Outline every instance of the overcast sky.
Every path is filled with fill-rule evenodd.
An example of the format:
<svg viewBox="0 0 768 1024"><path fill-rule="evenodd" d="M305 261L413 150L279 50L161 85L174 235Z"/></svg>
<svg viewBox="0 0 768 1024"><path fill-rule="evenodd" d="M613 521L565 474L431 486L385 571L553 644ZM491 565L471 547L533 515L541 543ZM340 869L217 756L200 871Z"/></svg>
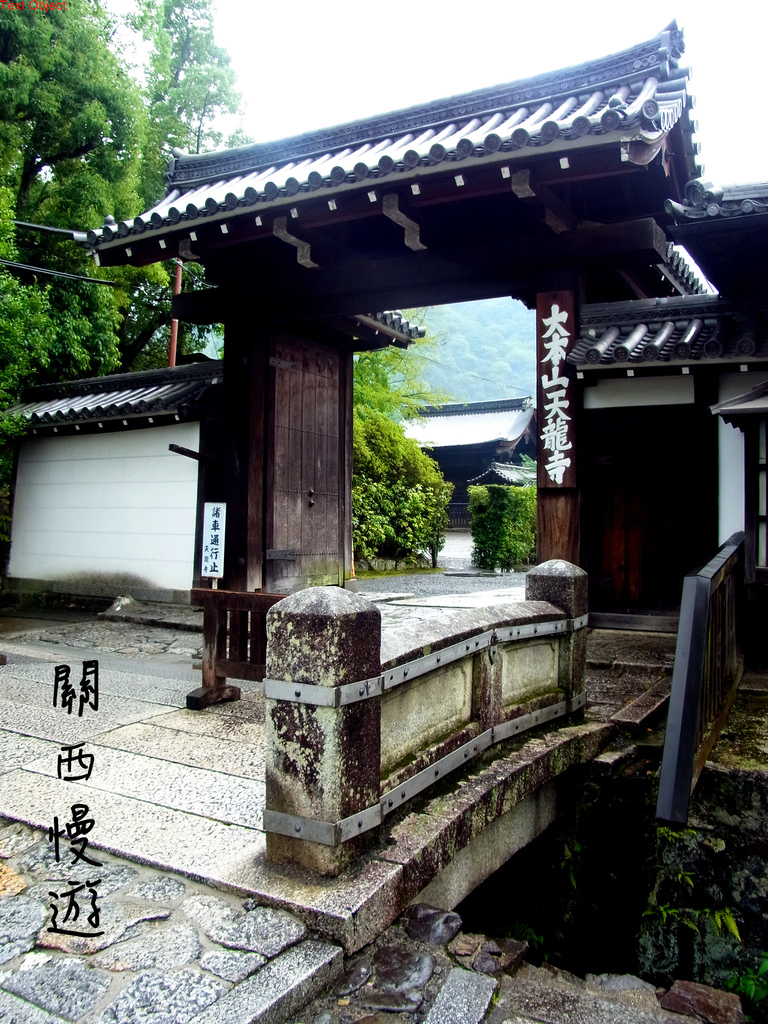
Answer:
<svg viewBox="0 0 768 1024"><path fill-rule="evenodd" d="M304 0L269 5L217 0L216 41L230 52L243 96L243 128L258 141L272 140L563 67L608 54L654 36L675 17L687 37L684 62L692 68L705 174L720 183L768 180L768 142L762 126L768 19L766 0L702 0L676 3L646 0L641 3L528 2L477 0L462 4L419 0L391 0L333 3Z"/></svg>

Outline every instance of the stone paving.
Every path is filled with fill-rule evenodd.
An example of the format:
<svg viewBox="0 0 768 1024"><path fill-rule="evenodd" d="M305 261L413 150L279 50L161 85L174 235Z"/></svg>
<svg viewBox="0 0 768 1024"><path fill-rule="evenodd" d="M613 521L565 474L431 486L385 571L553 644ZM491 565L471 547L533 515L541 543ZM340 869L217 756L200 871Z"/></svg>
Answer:
<svg viewBox="0 0 768 1024"><path fill-rule="evenodd" d="M195 713L183 709L185 693L200 682L193 665L201 645L196 634L141 622L100 621L54 625L2 636L9 663L0 669L0 815L0 911L0 1020L22 1024L58 1024L62 1021L114 1024L225 1024L306 1022L408 1020L465 1024L496 1012L501 1002L497 977L508 951L459 934L431 943L395 924L346 965L341 947L312 931L320 918L352 922L364 900L386 901L398 865L378 861L341 894L330 881L310 884L283 869L267 878L275 899L260 898L269 869L263 862L263 699L258 684L243 684L243 700ZM69 715L51 702L56 664L67 663L78 676L81 661L96 656L100 665L100 710ZM87 804L93 822L88 850L101 866L66 865L72 852L63 836L60 862L46 833L55 812L65 821L76 803ZM382 602L385 629L446 614L446 604L425 593ZM84 742L95 758L90 779L67 782L58 777L59 750ZM68 894L80 885L79 930L104 934L74 937L51 932L54 907L75 921ZM453 595L447 602L455 614L500 600L497 593ZM99 906L98 926L82 924ZM520 1005L509 1021L528 1020ZM274 906L304 908L300 916Z"/></svg>
<svg viewBox="0 0 768 1024"><path fill-rule="evenodd" d="M103 1024L135 1024L145 1021L167 1024L262 1021L282 1024L312 996L332 983L343 970L342 949L311 934L302 921L288 913L216 893L189 879L165 874L99 853L101 867L57 864L46 834L0 818L0 1020L22 1024L56 1024L79 1021ZM99 875L98 920L82 890L93 883L94 873ZM71 904L58 898L72 890L79 917L66 921L63 913ZM52 908L63 911L55 916L59 931L53 930Z"/></svg>

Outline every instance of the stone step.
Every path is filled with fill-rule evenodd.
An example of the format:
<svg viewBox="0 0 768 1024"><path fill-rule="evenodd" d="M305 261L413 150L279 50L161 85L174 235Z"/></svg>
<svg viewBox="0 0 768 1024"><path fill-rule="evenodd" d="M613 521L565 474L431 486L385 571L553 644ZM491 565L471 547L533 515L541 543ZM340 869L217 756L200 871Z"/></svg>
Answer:
<svg viewBox="0 0 768 1024"><path fill-rule="evenodd" d="M664 706L668 702L671 690L671 676L665 675L647 691L636 698L613 714L611 720L618 725L634 729L646 728L648 724Z"/></svg>
<svg viewBox="0 0 768 1024"><path fill-rule="evenodd" d="M343 969L343 954L340 948L324 942L307 940L278 956L256 973L222 996L210 1007L191 1019L190 1024L282 1024L323 990L334 982Z"/></svg>
<svg viewBox="0 0 768 1024"><path fill-rule="evenodd" d="M454 968L450 972L427 1017L425 1024L480 1024L490 1005L498 985L496 980L488 976L459 968Z"/></svg>

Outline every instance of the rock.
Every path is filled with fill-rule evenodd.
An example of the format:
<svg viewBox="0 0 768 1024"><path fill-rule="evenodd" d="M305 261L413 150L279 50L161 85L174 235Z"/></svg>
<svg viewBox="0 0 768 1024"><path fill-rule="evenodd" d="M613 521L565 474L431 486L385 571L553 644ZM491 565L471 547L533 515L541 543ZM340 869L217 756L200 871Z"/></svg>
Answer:
<svg viewBox="0 0 768 1024"><path fill-rule="evenodd" d="M462 926L462 920L456 913L439 909L424 903L418 903L408 907L402 916L404 929L410 938L435 946L447 944L456 936Z"/></svg>
<svg viewBox="0 0 768 1024"><path fill-rule="evenodd" d="M63 1018L52 1015L28 1002L0 989L0 1020L5 1024L64 1024Z"/></svg>
<svg viewBox="0 0 768 1024"><path fill-rule="evenodd" d="M255 908L241 912L218 897L206 894L196 894L187 898L181 906L182 911L198 923L209 939L229 948L256 952L270 958L302 940L306 934L306 926L286 911L259 906L248 900L243 905Z"/></svg>
<svg viewBox="0 0 768 1024"><path fill-rule="evenodd" d="M89 954L101 951L124 938L129 939L134 937L132 930L138 923L151 920L166 919L170 916L170 911L142 909L110 901L101 906L101 918L98 930L103 934L84 937L74 936L43 930L37 938L37 946L58 949L71 954ZM66 902L59 899L59 906L66 907Z"/></svg>
<svg viewBox="0 0 768 1024"><path fill-rule="evenodd" d="M152 968L165 971L176 969L190 963L199 957L201 949L196 930L187 925L175 925L162 931L155 928L143 935L116 944L94 957L94 965L113 971L139 971Z"/></svg>
<svg viewBox="0 0 768 1024"><path fill-rule="evenodd" d="M0 901L0 965L34 948L36 936L46 919L46 906L41 902L26 896L13 896Z"/></svg>
<svg viewBox="0 0 768 1024"><path fill-rule="evenodd" d="M30 952L23 958L18 970L23 971L29 970L49 962L53 959L50 955L38 952Z"/></svg>
<svg viewBox="0 0 768 1024"><path fill-rule="evenodd" d="M200 964L202 968L228 981L238 982L253 974L266 962L266 958L259 953L228 951L208 951L201 957Z"/></svg>
<svg viewBox="0 0 768 1024"><path fill-rule="evenodd" d="M426 1024L479 1024L489 1007L497 987L497 982L489 978L455 967L449 974L426 1019Z"/></svg>
<svg viewBox="0 0 768 1024"><path fill-rule="evenodd" d="M23 824L15 822L0 828L0 858L9 858L17 855L25 851L37 843L41 837L41 833L35 831Z"/></svg>
<svg viewBox="0 0 768 1024"><path fill-rule="evenodd" d="M209 975L190 970L169 975L152 969L141 973L121 992L110 1006L97 1018L98 1024L144 1024L149 1021L165 1024L185 1024L213 1004L225 990L225 986Z"/></svg>
<svg viewBox="0 0 768 1024"><path fill-rule="evenodd" d="M390 1012L412 1012L418 1009L424 997L416 990L410 990L406 992L396 991L379 991L369 990L359 1000L360 1005L365 1008Z"/></svg>
<svg viewBox="0 0 768 1024"><path fill-rule="evenodd" d="M372 966L369 960L362 958L345 970L336 986L335 991L337 995L343 996L348 995L356 991L366 983L372 974Z"/></svg>
<svg viewBox="0 0 768 1024"><path fill-rule="evenodd" d="M26 883L22 877L6 865L0 863L0 897L19 895L26 887Z"/></svg>
<svg viewBox="0 0 768 1024"><path fill-rule="evenodd" d="M230 923L211 928L207 933L212 940L230 948L258 952L270 958L302 940L306 935L306 926L286 911L260 907L235 919Z"/></svg>
<svg viewBox="0 0 768 1024"><path fill-rule="evenodd" d="M336 1024L336 1020L330 1011L325 1011L315 1016L313 1024Z"/></svg>
<svg viewBox="0 0 768 1024"><path fill-rule="evenodd" d="M122 888L138 875L138 871L130 865L110 862L104 859L104 855L99 851L88 851L89 856L94 854L94 859L102 861L101 866L97 868L87 863L71 864L69 857L62 850L62 860L56 862L53 846L46 840L26 852L19 862L20 872L31 874L38 879L45 879L46 891L51 888L50 882L68 885L71 881L82 882L98 877L101 881L99 888L101 898Z"/></svg>
<svg viewBox="0 0 768 1024"><path fill-rule="evenodd" d="M495 975L502 972L502 955L501 950L497 943L492 940L486 940L472 961L472 969L478 973L490 975Z"/></svg>
<svg viewBox="0 0 768 1024"><path fill-rule="evenodd" d="M376 971L376 979L380 986L388 991L404 992L422 988L433 974L434 959L428 953L418 953L396 946L382 946L374 954L374 964Z"/></svg>
<svg viewBox="0 0 768 1024"><path fill-rule="evenodd" d="M694 1017L709 1024L743 1024L744 1016L740 999L734 994L689 981L675 981L671 989L661 998L661 1005L664 1009Z"/></svg>
<svg viewBox="0 0 768 1024"><path fill-rule="evenodd" d="M109 975L94 969L78 959L62 959L7 976L2 981L3 988L43 1009L73 1021L77 1020L92 1009L111 984Z"/></svg>
<svg viewBox="0 0 768 1024"><path fill-rule="evenodd" d="M623 975L607 974L597 975L587 974L585 978L587 985L604 991L615 992L637 991L655 994L655 986L633 975Z"/></svg>
<svg viewBox="0 0 768 1024"><path fill-rule="evenodd" d="M183 897L186 892L186 887L181 880L168 876L158 876L142 880L128 890L125 895L161 903L171 903Z"/></svg>
<svg viewBox="0 0 768 1024"><path fill-rule="evenodd" d="M200 925L204 930L208 927L214 926L223 926L230 923L237 917L243 915L236 907L217 896L203 893L195 893L184 900L181 906L182 912Z"/></svg>
<svg viewBox="0 0 768 1024"><path fill-rule="evenodd" d="M519 968L523 962L529 948L528 942L508 939L498 939L497 941L501 949L502 971L510 975L515 973Z"/></svg>
<svg viewBox="0 0 768 1024"><path fill-rule="evenodd" d="M519 968L529 947L527 942L504 939L493 940L485 939L481 936L461 936L466 940L473 940L472 942L466 941L464 945L459 945L456 949L462 949L474 946L473 951L476 955L464 955L454 952L459 958L463 966L469 967L476 972L491 975L497 975L503 972L512 974Z"/></svg>
<svg viewBox="0 0 768 1024"><path fill-rule="evenodd" d="M478 951L483 940L482 936L460 932L454 940L449 943L448 950L452 955L459 957L471 957Z"/></svg>

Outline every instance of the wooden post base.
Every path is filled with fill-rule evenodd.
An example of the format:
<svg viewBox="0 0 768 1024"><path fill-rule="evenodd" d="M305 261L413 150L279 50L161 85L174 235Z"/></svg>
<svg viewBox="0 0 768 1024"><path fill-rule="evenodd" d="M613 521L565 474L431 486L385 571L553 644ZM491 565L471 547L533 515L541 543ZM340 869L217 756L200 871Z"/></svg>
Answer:
<svg viewBox="0 0 768 1024"><path fill-rule="evenodd" d="M188 693L186 699L186 706L188 710L201 710L216 703L224 701L233 701L241 699L241 688L236 686L227 685L218 687L210 687L202 686Z"/></svg>

